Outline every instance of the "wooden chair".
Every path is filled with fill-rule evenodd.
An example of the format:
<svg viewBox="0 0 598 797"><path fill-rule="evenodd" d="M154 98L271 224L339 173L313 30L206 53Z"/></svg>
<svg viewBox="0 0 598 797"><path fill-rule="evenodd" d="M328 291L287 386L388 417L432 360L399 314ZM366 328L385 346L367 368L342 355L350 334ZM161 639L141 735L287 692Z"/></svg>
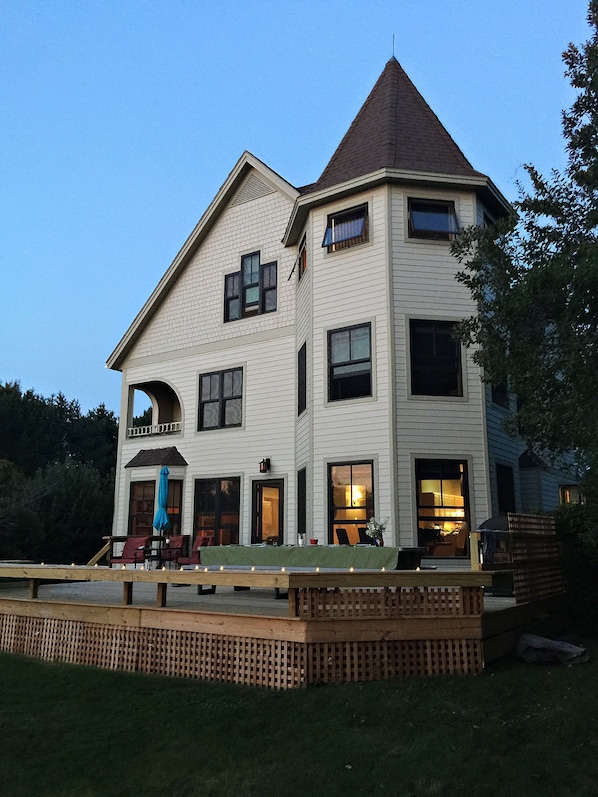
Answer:
<svg viewBox="0 0 598 797"><path fill-rule="evenodd" d="M127 565L132 563L136 569L137 562L142 564L145 560L145 552L150 543L151 536L129 536L125 542L120 556L111 556L110 561L111 566L115 564Z"/></svg>

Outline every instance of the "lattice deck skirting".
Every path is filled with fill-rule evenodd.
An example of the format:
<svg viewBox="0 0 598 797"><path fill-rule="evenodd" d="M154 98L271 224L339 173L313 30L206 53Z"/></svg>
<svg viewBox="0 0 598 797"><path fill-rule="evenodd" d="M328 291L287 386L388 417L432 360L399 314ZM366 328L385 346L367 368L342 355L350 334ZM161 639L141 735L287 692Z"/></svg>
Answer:
<svg viewBox="0 0 598 797"><path fill-rule="evenodd" d="M478 672L483 666L481 635L482 587L406 587L375 589L308 588L294 590L290 601L297 613L293 618L222 614L178 609L98 606L30 600L0 600L0 650L49 660L109 669L228 682L282 689L321 683L380 680L416 675Z"/></svg>
<svg viewBox="0 0 598 797"><path fill-rule="evenodd" d="M255 638L156 628L130 628L61 619L5 615L0 615L0 647L3 651L22 654L51 661L95 666L106 669L230 682L281 689L320 683L381 680L412 676L478 672L483 666L481 644L479 639L388 640L369 640L315 643Z"/></svg>

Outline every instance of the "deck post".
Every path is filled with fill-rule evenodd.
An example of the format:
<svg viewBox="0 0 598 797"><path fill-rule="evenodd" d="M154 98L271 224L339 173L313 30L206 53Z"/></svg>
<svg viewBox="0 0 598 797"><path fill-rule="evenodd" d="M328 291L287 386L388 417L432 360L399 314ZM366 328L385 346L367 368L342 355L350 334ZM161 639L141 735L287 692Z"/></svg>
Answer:
<svg viewBox="0 0 598 797"><path fill-rule="evenodd" d="M155 606L158 608L163 608L166 606L167 590L167 582L162 582L157 584L157 593Z"/></svg>
<svg viewBox="0 0 598 797"><path fill-rule="evenodd" d="M132 581L123 582L123 604L128 606L132 604L133 586Z"/></svg>

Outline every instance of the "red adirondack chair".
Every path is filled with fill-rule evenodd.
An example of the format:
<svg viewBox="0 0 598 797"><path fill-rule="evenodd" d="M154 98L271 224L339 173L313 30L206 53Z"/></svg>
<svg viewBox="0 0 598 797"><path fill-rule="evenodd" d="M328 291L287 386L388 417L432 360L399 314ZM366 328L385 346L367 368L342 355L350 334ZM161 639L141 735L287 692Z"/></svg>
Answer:
<svg viewBox="0 0 598 797"><path fill-rule="evenodd" d="M112 556L110 560L110 564L120 564L124 565L129 564L134 564L135 568L137 563L143 564L145 557L145 550L148 545L151 538L150 536L140 537L142 536L131 536L126 539L122 552L119 556Z"/></svg>

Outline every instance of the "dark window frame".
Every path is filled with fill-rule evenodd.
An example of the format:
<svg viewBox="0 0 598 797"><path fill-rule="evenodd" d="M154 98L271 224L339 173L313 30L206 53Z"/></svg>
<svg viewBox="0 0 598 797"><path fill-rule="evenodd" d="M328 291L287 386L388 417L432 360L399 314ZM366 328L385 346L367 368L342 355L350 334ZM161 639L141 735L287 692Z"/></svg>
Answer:
<svg viewBox="0 0 598 797"><path fill-rule="evenodd" d="M457 322L428 319L410 319L409 324L410 348L410 395L415 396L431 396L449 398L462 398L464 394L463 387L463 369L461 345L452 333ZM424 340L427 335L428 341Z"/></svg>
<svg viewBox="0 0 598 797"><path fill-rule="evenodd" d="M368 204L366 203L328 215L325 233L321 246L330 253L346 249L369 241L369 215Z"/></svg>
<svg viewBox="0 0 598 797"><path fill-rule="evenodd" d="M496 484L497 496L497 510L496 514L500 516L511 512L515 513L517 511L516 502L515 479L513 466L500 463L495 463Z"/></svg>
<svg viewBox="0 0 598 797"><path fill-rule="evenodd" d="M297 531L298 535L305 534L307 530L307 469L304 467L297 471Z"/></svg>
<svg viewBox="0 0 598 797"><path fill-rule="evenodd" d="M454 239L459 230L455 208L455 202L451 200L423 199L413 197L408 199L408 233L410 238L445 241L450 241Z"/></svg>
<svg viewBox="0 0 598 797"><path fill-rule="evenodd" d="M277 311L277 260L266 263L260 263L260 251L255 251L241 257L241 270L225 275L224 304L224 322L229 322Z"/></svg>
<svg viewBox="0 0 598 797"><path fill-rule="evenodd" d="M371 517L375 517L375 484L374 461L370 459L363 460L332 462L328 463L327 472L328 498L328 544L335 544L335 527L343 526L350 536L358 538L360 528L367 528L367 522ZM334 468L350 468L351 474L349 484L351 496L351 503L335 503L335 487L332 478ZM353 468L365 466L369 468L370 491L366 493L363 505L357 506L353 501L353 487L359 485L358 478L353 476ZM348 512L355 515L351 518L337 518L337 512L343 513ZM363 517L354 517L362 510ZM353 531L353 536L349 533Z"/></svg>
<svg viewBox="0 0 598 797"><path fill-rule="evenodd" d="M440 535L440 527L446 523L453 524L465 524L469 529L471 506L469 488L468 462L463 459L427 458L423 457L414 459L414 467L418 544L424 545L438 539ZM444 483L455 479L456 474L461 483L463 505L446 503L444 499L445 494ZM422 501L423 496L428 494L422 490L421 483L427 480L438 480L440 484L440 494L443 500L438 504L430 504Z"/></svg>
<svg viewBox="0 0 598 797"><path fill-rule="evenodd" d="M372 334L371 323L367 323L348 326L328 331L327 347L328 357L328 401L332 402L348 400L358 398L371 398L373 393ZM359 345L354 339L354 334L367 329L368 336L368 357L353 356L353 349ZM348 359L335 359L334 353L335 345L335 338L348 335ZM340 339L337 345L341 346Z"/></svg>
<svg viewBox="0 0 598 797"><path fill-rule="evenodd" d="M180 535L182 526L182 515L183 503L182 499L183 491L183 480L175 479L169 479L168 484L167 508L166 509L170 524L168 531L168 535Z"/></svg>
<svg viewBox="0 0 598 797"><path fill-rule="evenodd" d="M297 415L299 416L307 409L307 368L306 345L305 341L297 353Z"/></svg>
<svg viewBox="0 0 598 797"><path fill-rule="evenodd" d="M243 367L203 373L199 375L199 394L197 431L210 431L227 428L237 428L243 425ZM239 402L238 422L227 421L228 411L232 402ZM208 406L217 406L217 423L206 424L206 410ZM235 375L240 375L240 391L235 388ZM209 398L204 398L204 384L209 391ZM232 384L230 388L225 384L229 375Z"/></svg>
<svg viewBox="0 0 598 797"><path fill-rule="evenodd" d="M211 545L239 544L240 531L241 477L218 477L220 478L194 479L194 513L193 522L194 540L199 536L206 537ZM228 489L223 490L223 484L228 484Z"/></svg>
<svg viewBox="0 0 598 797"><path fill-rule="evenodd" d="M141 481L131 481L129 491L128 528L127 532L129 536L146 536L154 533L153 527L153 523L155 508L156 484L156 480L143 480Z"/></svg>

